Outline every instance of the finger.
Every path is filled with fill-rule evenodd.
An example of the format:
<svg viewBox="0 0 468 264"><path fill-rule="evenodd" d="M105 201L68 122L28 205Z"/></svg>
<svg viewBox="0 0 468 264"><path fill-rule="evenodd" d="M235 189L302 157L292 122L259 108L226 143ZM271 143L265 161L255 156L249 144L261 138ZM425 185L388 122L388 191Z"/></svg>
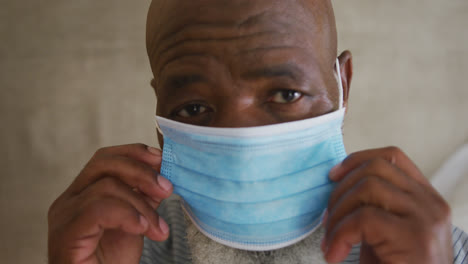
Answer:
<svg viewBox="0 0 468 264"><path fill-rule="evenodd" d="M147 196L143 193L138 190L137 188L133 188L132 191L143 196L144 200L155 210L158 208L161 202L160 200L156 201L151 198Z"/></svg>
<svg viewBox="0 0 468 264"><path fill-rule="evenodd" d="M339 263L345 260L349 253L353 245L356 245L362 242L369 244L377 255L382 252L399 251L398 247L405 247L399 243L394 243L398 237L401 241L405 241L403 233L408 231L403 229L403 220L397 216L391 214L383 209L368 206L366 207L361 207L346 217L328 233L325 238L325 259L330 263ZM388 245L394 246L389 250Z"/></svg>
<svg viewBox="0 0 468 264"><path fill-rule="evenodd" d="M409 193L413 192L418 185L410 178L399 169L384 159L378 158L366 162L348 173L339 183L330 197L329 202L329 208L334 207L334 205L343 195L360 181L367 177L378 177L400 189L404 192ZM372 185L373 181L365 183Z"/></svg>
<svg viewBox="0 0 468 264"><path fill-rule="evenodd" d="M328 206L329 216L326 225L326 230L333 230L340 220L359 208L363 206L371 206L381 208L388 212L402 216L412 214L419 210L417 204L409 194L404 192L387 181L378 177L367 177L361 179L358 183L350 188L334 203Z"/></svg>
<svg viewBox="0 0 468 264"><path fill-rule="evenodd" d="M411 177L418 182L426 186L431 186L429 182L420 171L414 164L399 148L395 147L389 147L385 148L369 150L357 152L350 155L339 164L334 167L330 172L330 178L334 181L339 181L343 179L349 172L356 168L360 166L365 162L376 158L380 158L386 160L397 167L401 170L407 175Z"/></svg>
<svg viewBox="0 0 468 264"><path fill-rule="evenodd" d="M84 241L88 242L91 241L95 245L91 248L96 248L104 231L112 229L119 229L128 234L139 235L149 234L148 238L158 241L162 241L165 239L154 232L148 232L151 228L149 220L139 213L138 210L129 203L125 201L110 197L106 197L89 204L85 210L71 223L70 241Z"/></svg>
<svg viewBox="0 0 468 264"><path fill-rule="evenodd" d="M96 152L93 158L97 158L109 156L123 156L143 162L151 166L159 171L160 166L162 159L162 151L153 147L142 144L136 143L138 144L132 144L116 146L102 148L97 151Z"/></svg>
<svg viewBox="0 0 468 264"><path fill-rule="evenodd" d="M85 203L85 209L90 204L100 203L98 202L110 198L129 203L132 207L136 209L138 213L146 219L149 225L149 227L143 234L151 238L159 240L167 238L167 225L158 215L153 207L147 203L144 196L133 191L125 184L114 178L108 177L107 178L103 178L94 184L90 186L77 197L77 199L83 198L89 201Z"/></svg>
<svg viewBox="0 0 468 264"><path fill-rule="evenodd" d="M131 188L135 188L156 201L169 197L171 195L173 188L172 184L165 178L157 174L157 172L149 166L143 163L121 156L114 156L112 157L105 157L92 161L75 180L69 188L70 191L74 194L78 194L88 186L97 181L101 178L110 176L115 177L126 184Z"/></svg>

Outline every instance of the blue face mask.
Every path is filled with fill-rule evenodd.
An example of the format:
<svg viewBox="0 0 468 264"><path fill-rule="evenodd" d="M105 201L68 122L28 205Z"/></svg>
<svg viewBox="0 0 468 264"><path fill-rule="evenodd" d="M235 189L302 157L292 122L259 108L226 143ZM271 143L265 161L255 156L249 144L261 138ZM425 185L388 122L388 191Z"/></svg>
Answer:
<svg viewBox="0 0 468 264"><path fill-rule="evenodd" d="M328 177L329 170L346 157L341 131L345 110L341 107L336 111L316 118L267 126L244 128L212 128L189 125L157 117L157 121L164 136L163 157L161 173L174 184L174 192L183 198L182 207L200 231L215 241L234 248L258 251L278 249L296 243L311 234L321 223L322 215L327 206L329 196L334 186ZM340 106L343 106L342 86L340 81ZM341 79L338 60L337 71L339 80Z"/></svg>

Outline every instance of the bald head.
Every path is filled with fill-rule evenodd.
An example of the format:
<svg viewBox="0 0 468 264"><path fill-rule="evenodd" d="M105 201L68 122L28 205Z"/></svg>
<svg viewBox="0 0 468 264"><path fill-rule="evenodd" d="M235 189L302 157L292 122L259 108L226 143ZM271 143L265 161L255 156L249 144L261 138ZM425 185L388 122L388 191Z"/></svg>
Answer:
<svg viewBox="0 0 468 264"><path fill-rule="evenodd" d="M153 0L149 11L147 23L147 49L153 73L155 78L153 83L158 97L158 114L179 121L201 125L231 127L261 125L302 119L330 112L337 107L333 102L337 95L337 84L333 70L337 53L337 42L335 20L330 0L201 0L197 1L177 0Z"/></svg>
<svg viewBox="0 0 468 264"><path fill-rule="evenodd" d="M218 32L219 38L240 36L248 32L263 32L268 31L276 33L283 38L302 39L309 48L318 49L319 55L328 56L332 61L336 56L337 41L335 21L332 6L329 0L242 0L238 1L226 0L205 0L197 1L175 0L153 0L148 13L147 26L147 49L151 62L158 59L166 40L175 39L182 41L184 31L190 28L199 27L200 31L211 27ZM298 33L302 36L291 36ZM195 37L201 37L201 34Z"/></svg>

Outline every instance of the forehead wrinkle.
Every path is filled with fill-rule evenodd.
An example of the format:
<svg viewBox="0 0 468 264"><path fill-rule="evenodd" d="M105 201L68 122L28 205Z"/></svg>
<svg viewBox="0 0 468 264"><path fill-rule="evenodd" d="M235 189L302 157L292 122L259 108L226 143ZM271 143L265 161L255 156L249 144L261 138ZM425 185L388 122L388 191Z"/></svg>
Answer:
<svg viewBox="0 0 468 264"><path fill-rule="evenodd" d="M163 35L162 38L156 39L157 32L163 33L159 30L163 29L171 28L170 24L176 24L184 21L188 24L198 21L187 21L191 19L199 19L198 24L203 23L207 25L214 24L228 26L232 26L237 23L237 27L258 24L268 14L273 13L280 14L280 17L286 14L292 19L296 19L300 17L311 18L317 22L333 22L334 18L332 6L330 0L275 0L262 1L254 0L240 1L202 0L204 1L168 0L152 0L148 17L148 26L154 30L148 33L154 36L147 41L154 43L164 40L167 36L177 32L168 32ZM295 23L296 26L301 24L309 28L316 23ZM185 27L183 25L175 27L175 31ZM277 21L278 17L274 19L269 18L270 21ZM149 46L154 49L154 44ZM219 20L213 23L213 19ZM247 18L238 17L243 15ZM207 14L205 17L200 14ZM242 22L235 22L240 20Z"/></svg>
<svg viewBox="0 0 468 264"><path fill-rule="evenodd" d="M313 49L316 56L327 57L329 53L333 54L333 44L327 39L334 34L328 31L334 23L330 0L308 0L280 1L268 1L281 3L279 5L269 4L265 1L248 0L242 3L250 8L244 8L244 12L240 13L238 9L228 7L233 5L237 7L242 4L232 4L228 1L222 5L217 1L205 1L188 4L183 0L171 6L175 9L187 9L187 17L184 12L179 12L182 16L171 15L169 11L165 12L158 11L162 14L159 27L154 28L152 41L150 47L151 53L150 58L152 65L156 64L160 65L162 61L161 56L171 52L170 46L184 45L184 41L180 40L187 36L193 35L193 44L209 42L209 38L203 38L200 33L209 31L222 41L241 39L238 35L247 34L256 28L274 27L273 33L286 29L292 38L284 37L286 41L294 39L301 45ZM200 12L193 12L199 10L205 10L220 10L215 12L208 12L206 17ZM258 51L269 48L257 47Z"/></svg>
<svg viewBox="0 0 468 264"><path fill-rule="evenodd" d="M205 17L196 17L192 18L188 17L184 17L180 20L177 16L167 20L165 25L169 25L166 31L161 32L153 34L153 38L151 38L151 42L147 43L151 52L148 53L152 55L160 48L158 47L167 41L167 40L177 38L177 36L182 36L191 31L199 32L197 31L201 30L208 29L213 29L219 30L221 34L224 33L220 30L225 29L230 29L237 28L239 24L235 19L229 19L222 17L214 22L212 18L211 20ZM194 12L191 10L187 12ZM171 24L173 25L171 29Z"/></svg>
<svg viewBox="0 0 468 264"><path fill-rule="evenodd" d="M292 50L299 49L301 48L297 46L285 45L279 45L275 46L267 46L255 47L246 49L242 49L237 52L236 55L248 55L252 53L259 53L277 50Z"/></svg>
<svg viewBox="0 0 468 264"><path fill-rule="evenodd" d="M224 62L223 59L224 51L221 55L217 52L210 52L198 47L196 44L213 42L214 45L220 42L226 42L234 40L240 41L245 38L241 37L240 38L218 39L206 39L202 41L192 40L181 43L177 45L178 47L169 48L158 55L159 59L155 60L156 62L155 69L160 75L164 70L166 66L173 62L186 57L192 57L196 56L209 58L221 64ZM244 48L240 47L236 47L232 53L235 56L246 56L250 55L257 56L275 50L293 50L304 49L297 46L293 46L294 43L284 43L283 45L269 46L270 43L276 41L270 41L273 38L268 38L267 40L262 40L259 45ZM270 33L258 33L260 34L250 35L249 37L267 36ZM274 39L279 35L272 35ZM180 48L185 45L186 48Z"/></svg>
<svg viewBox="0 0 468 264"><path fill-rule="evenodd" d="M166 34L164 38L155 45L152 45L153 47L149 56L151 65L155 68L162 63L163 57L168 53L174 53L187 47L189 48L199 46L212 42L227 42L231 41L236 42L273 33L274 32L256 32L244 34L234 29L237 27L232 22L228 27L226 23L222 25L215 23L196 23L198 24L190 23L174 31L170 34Z"/></svg>
<svg viewBox="0 0 468 264"><path fill-rule="evenodd" d="M258 24L261 19L266 15L267 15L268 11L264 10L266 11L262 11L256 14L253 14L249 16L242 21L237 25L239 29L240 28L247 27L251 27L254 25Z"/></svg>
<svg viewBox="0 0 468 264"><path fill-rule="evenodd" d="M210 27L239 28L248 26L256 22L261 17L267 14L271 6L264 7L260 7L261 10L256 13L258 1L249 0L245 1L230 1L232 0L225 1L215 0L214 3L207 3L210 1L200 1L197 5L197 1L193 1L192 6L190 4L191 1L188 2L182 1L183 4L176 5L178 8L186 11L182 17L178 16L172 16L164 25L173 24L174 29L168 31L161 35L158 41L162 41L191 27ZM196 8L199 14L207 14L214 11L214 15L210 16L189 16L195 13ZM241 18L236 11L236 7L244 10L241 14ZM229 12L222 10L226 8ZM170 0L174 3L177 0ZM251 12L256 12L253 14L248 14ZM243 17L247 14L247 18Z"/></svg>
<svg viewBox="0 0 468 264"><path fill-rule="evenodd" d="M290 45L296 43L291 41L287 34L279 33L275 31L265 31L261 32L256 32L245 34L246 35L238 34L232 37L232 34L225 34L226 37L214 38L176 38L179 40L169 43L160 46L160 50L151 58L153 63L153 70L156 72L161 73L167 64L187 55L196 54L202 54L210 57L220 62L223 55L226 49L233 50L237 50L241 49L245 50L249 49L249 40L253 40L257 39L256 48L263 49L273 49L267 46L271 43L279 43L279 45L274 48L279 48L280 46L294 48ZM216 46L208 51L207 52L206 45L216 45L220 43L227 43L229 46ZM221 55L217 55L216 48L219 47L224 50ZM193 32L189 36L199 36L200 34ZM233 45L235 49L231 49ZM232 52L235 56L235 51Z"/></svg>
<svg viewBox="0 0 468 264"><path fill-rule="evenodd" d="M193 38L194 41L198 40L203 41L202 35L211 33L215 33L220 40L232 40L236 39L247 38L249 34L258 34L254 31L272 32L270 33L285 31L295 24L287 23L289 18L284 22L284 14L275 10L271 11L268 9L263 8L261 11L239 18L234 18L228 19L223 17L211 19L204 17L181 18L176 17L167 18L164 27L160 26L163 31L157 31L153 29L154 33L148 32L147 35L153 34L152 37L147 36L148 54L151 60L160 52L165 50L164 46L168 47L183 42L183 40ZM170 42L177 42L173 44ZM301 23L295 23L296 25ZM212 20L217 19L217 21Z"/></svg>
<svg viewBox="0 0 468 264"><path fill-rule="evenodd" d="M254 37L263 34L282 32L286 31L291 25L290 23L281 22L281 17L276 18L276 14L272 14L269 20L262 24L262 21L268 13L266 10L258 14L251 15L239 22L229 22L221 21L217 22L195 21L187 21L173 30L171 30L163 35L152 44L153 55L156 53L165 51L167 47L171 47L189 40L196 41L202 41L214 39L221 41L240 40L245 38ZM212 37L206 38L202 37L205 35L214 35L214 34L218 35L214 38ZM261 28L256 30L255 26Z"/></svg>
<svg viewBox="0 0 468 264"><path fill-rule="evenodd" d="M226 22L220 21L216 22L198 21L186 21L186 22L178 26L174 29L169 31L164 34L158 39L158 43L163 43L168 40L176 38L178 36L186 34L186 32L195 31L213 28L220 29L228 29L234 27L236 23L230 22ZM158 46L160 45L156 45L156 47Z"/></svg>
<svg viewBox="0 0 468 264"><path fill-rule="evenodd" d="M268 31L264 32L259 32L245 35L228 37L210 38L189 38L177 40L164 46L162 49L157 51L160 57L172 49L174 49L180 46L186 45L192 43L201 44L199 43L214 42L220 42L239 41L251 38L264 36L267 35L274 33L273 31Z"/></svg>

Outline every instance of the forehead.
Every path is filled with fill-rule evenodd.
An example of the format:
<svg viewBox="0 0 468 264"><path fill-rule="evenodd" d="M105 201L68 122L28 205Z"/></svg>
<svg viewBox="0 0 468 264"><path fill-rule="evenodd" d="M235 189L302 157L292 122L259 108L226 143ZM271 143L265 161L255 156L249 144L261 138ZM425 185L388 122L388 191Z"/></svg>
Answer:
<svg viewBox="0 0 468 264"><path fill-rule="evenodd" d="M329 37L323 27L329 25L323 23L321 16L314 15L298 4L290 5L291 1L178 1L155 1L150 10L148 18L147 43L151 64L155 76L159 76L166 66L179 60L204 56L223 63L227 60L238 65L250 65L267 61L286 59L291 60L308 60L317 62L327 61L329 50L326 39Z"/></svg>

